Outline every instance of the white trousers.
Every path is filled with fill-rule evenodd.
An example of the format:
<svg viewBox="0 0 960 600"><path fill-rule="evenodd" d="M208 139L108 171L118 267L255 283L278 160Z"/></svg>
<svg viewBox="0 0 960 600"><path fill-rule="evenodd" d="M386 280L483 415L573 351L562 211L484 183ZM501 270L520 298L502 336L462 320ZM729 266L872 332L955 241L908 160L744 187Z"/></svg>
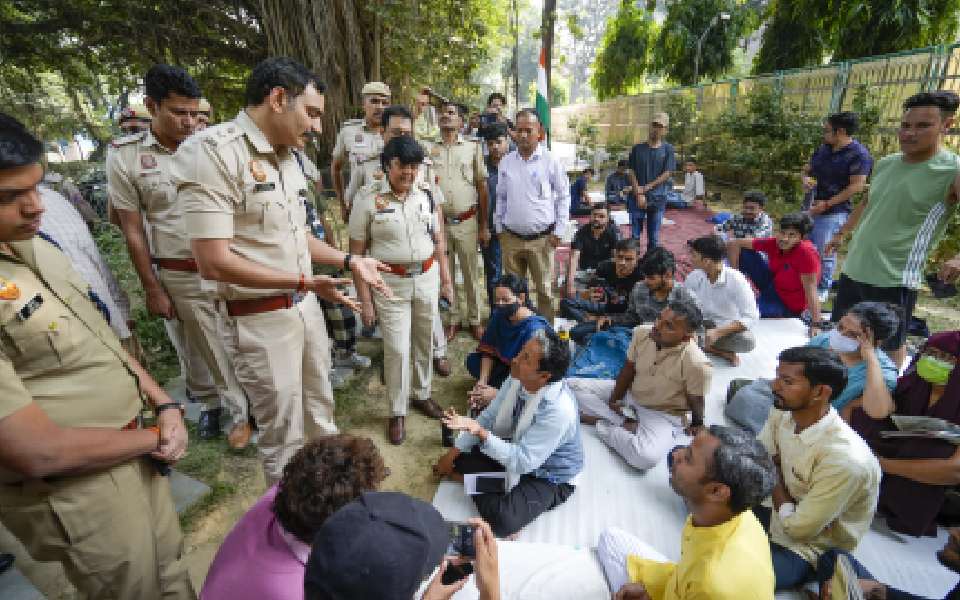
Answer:
<svg viewBox="0 0 960 600"><path fill-rule="evenodd" d="M647 470L660 462L675 445L686 443L687 438L680 417L640 406L628 391L621 404L634 412L637 422L637 432L632 433L623 427L626 418L609 407L608 402L615 385L615 380L582 378L569 378L566 382L575 395L581 414L601 419L596 424L598 435L602 441L621 456L630 465L641 470Z"/></svg>
<svg viewBox="0 0 960 600"><path fill-rule="evenodd" d="M602 567L611 591L615 595L624 585L630 582L626 564L627 557L633 555L646 559L661 562L669 562L667 558L651 546L633 535L616 527L605 530L598 538L597 557Z"/></svg>

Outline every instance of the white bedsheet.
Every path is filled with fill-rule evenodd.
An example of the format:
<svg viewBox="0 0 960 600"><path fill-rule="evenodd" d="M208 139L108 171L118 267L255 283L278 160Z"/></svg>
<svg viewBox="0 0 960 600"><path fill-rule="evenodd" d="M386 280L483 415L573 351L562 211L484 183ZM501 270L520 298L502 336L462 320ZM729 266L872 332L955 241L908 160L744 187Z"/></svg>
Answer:
<svg viewBox="0 0 960 600"><path fill-rule="evenodd" d="M598 439L593 426L584 426L582 432L586 460L582 483L565 504L543 515L520 532L517 544L501 543L502 590L505 598L610 598L596 585L605 581L592 553L601 532L610 527L620 527L635 534L672 560L679 560L680 534L687 512L682 502L669 486L665 460L644 474L628 466ZM942 530L937 538L913 538L892 533L878 520L854 553L873 574L886 583L931 598L942 598L959 578L936 561L935 552L943 546L947 534ZM773 377L779 351L806 342L805 328L797 319L761 320L754 332L758 343L754 351L741 357L741 366L735 369L719 359L714 360L713 380L706 401L706 420L708 424L725 422L722 412L727 386L733 378ZM477 514L472 501L464 495L461 484L442 482L432 502L448 520L462 520ZM569 596L541 595L530 590L542 589L537 581L549 582L552 589L577 591L581 595ZM476 589L469 585L456 598L476 598ZM780 593L778 599L803 598L799 593Z"/></svg>

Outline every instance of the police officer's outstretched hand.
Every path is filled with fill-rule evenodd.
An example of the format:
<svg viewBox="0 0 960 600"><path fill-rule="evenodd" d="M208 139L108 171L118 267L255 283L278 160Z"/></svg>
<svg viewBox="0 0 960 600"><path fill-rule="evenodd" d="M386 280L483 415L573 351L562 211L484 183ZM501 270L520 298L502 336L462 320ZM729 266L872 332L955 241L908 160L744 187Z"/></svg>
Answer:
<svg viewBox="0 0 960 600"><path fill-rule="evenodd" d="M354 256L351 261L350 269L359 276L360 279L388 298L393 297L392 291L382 278L379 272L386 272L390 271L390 266L372 257L360 257Z"/></svg>
<svg viewBox="0 0 960 600"><path fill-rule="evenodd" d="M346 295L341 287L352 282L350 278L338 278L322 275L315 275L313 278L313 284L311 288L316 294L319 297L336 304L342 304L354 311L359 311L361 307L356 300Z"/></svg>
<svg viewBox="0 0 960 600"><path fill-rule="evenodd" d="M164 410L158 415L157 423L160 430L159 448L150 456L166 463L174 463L178 461L185 455L188 443L188 433L181 414L179 410Z"/></svg>

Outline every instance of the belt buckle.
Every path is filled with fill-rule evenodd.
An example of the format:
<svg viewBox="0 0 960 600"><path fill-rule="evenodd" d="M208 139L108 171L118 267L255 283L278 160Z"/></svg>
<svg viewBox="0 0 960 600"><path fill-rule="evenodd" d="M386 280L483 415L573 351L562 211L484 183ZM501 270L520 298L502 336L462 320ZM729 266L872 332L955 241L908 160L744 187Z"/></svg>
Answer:
<svg viewBox="0 0 960 600"><path fill-rule="evenodd" d="M411 267L406 270L406 274L411 277L419 275L423 273L422 263L419 263Z"/></svg>
<svg viewBox="0 0 960 600"><path fill-rule="evenodd" d="M457 225L461 223L462 221L458 218L451 218L450 220L450 224L455 225Z"/></svg>
<svg viewBox="0 0 960 600"><path fill-rule="evenodd" d="M294 292L290 298L292 304L295 305L299 304L305 297L307 294L299 292Z"/></svg>

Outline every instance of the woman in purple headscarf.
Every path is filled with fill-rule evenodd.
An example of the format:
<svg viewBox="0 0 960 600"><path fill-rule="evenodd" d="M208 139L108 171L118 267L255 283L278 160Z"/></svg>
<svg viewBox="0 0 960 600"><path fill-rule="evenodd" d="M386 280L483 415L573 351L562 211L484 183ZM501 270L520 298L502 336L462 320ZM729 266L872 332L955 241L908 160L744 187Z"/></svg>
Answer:
<svg viewBox="0 0 960 600"><path fill-rule="evenodd" d="M897 429L889 415L923 416L939 418L960 425L960 369L956 368L960 354L960 330L932 335L900 378L887 406L864 407L854 411L850 423L870 444L879 457L884 474L881 486L878 513L884 516L893 530L916 536L936 534L936 518L943 505L947 490L960 484L960 446L942 440L913 438L884 439L879 435L880 431Z"/></svg>

